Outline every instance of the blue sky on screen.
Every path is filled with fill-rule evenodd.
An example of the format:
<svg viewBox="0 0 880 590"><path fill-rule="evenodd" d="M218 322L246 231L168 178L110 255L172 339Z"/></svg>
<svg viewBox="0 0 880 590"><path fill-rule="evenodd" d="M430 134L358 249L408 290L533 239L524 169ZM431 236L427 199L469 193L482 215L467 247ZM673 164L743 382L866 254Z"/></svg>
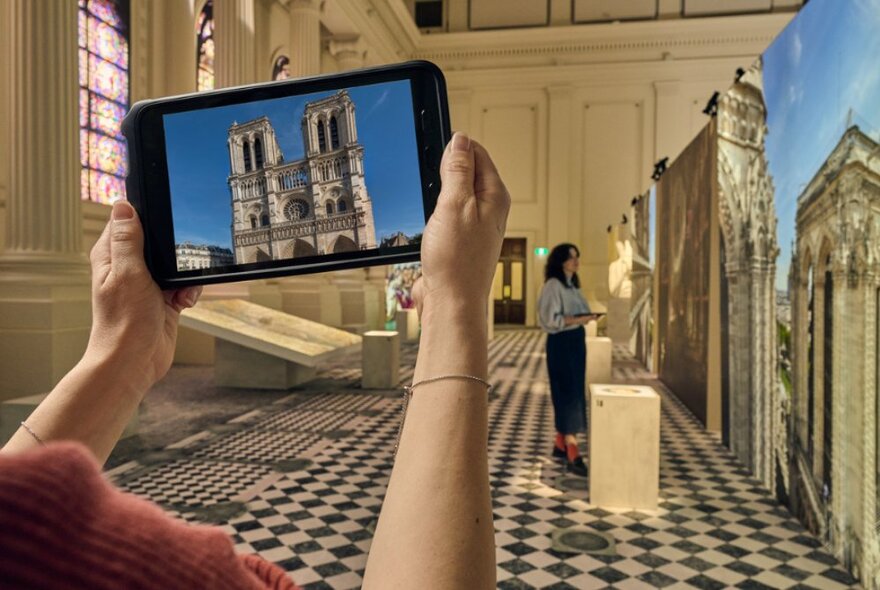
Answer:
<svg viewBox="0 0 880 590"><path fill-rule="evenodd" d="M304 153L300 122L305 103L333 95L333 91L167 115L164 119L175 238L176 244L185 241L231 248L231 221L230 194L226 179L230 173L226 131L233 122L242 123L264 115L269 117L286 162L303 159ZM396 81L347 89L354 103L359 142L364 146L365 180L373 205L377 240L400 231L410 235L421 232L424 226L424 214L409 81Z"/></svg>
<svg viewBox="0 0 880 590"><path fill-rule="evenodd" d="M853 112L852 122L876 140L880 131L880 69L877 65L880 52L880 0L812 0L764 53L764 90L768 113L767 157L774 184L780 254L777 260L777 289L786 291L794 235L797 198L836 145L847 127L849 112Z"/></svg>

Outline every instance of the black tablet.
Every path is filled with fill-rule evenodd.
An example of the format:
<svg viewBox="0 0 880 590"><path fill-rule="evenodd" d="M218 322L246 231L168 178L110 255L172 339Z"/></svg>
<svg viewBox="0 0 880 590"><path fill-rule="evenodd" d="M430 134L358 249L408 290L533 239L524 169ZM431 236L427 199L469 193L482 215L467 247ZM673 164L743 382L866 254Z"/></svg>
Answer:
<svg viewBox="0 0 880 590"><path fill-rule="evenodd" d="M435 206L440 187L439 170L441 155L451 136L445 82L439 68L428 62L410 62L397 65L146 101L135 104L122 124L130 155L127 195L139 214L145 230L145 258L152 275L162 288L245 280L418 260L422 231Z"/></svg>

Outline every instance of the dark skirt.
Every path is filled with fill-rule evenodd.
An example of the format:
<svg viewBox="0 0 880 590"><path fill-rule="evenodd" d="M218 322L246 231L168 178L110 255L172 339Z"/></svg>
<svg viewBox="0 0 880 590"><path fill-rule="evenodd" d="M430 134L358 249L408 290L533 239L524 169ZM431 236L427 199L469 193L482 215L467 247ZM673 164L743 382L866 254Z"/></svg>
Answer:
<svg viewBox="0 0 880 590"><path fill-rule="evenodd" d="M586 354L585 331L583 327L554 334L547 334L546 355L552 401L554 408L556 431L565 434L570 434L586 432L586 409L585 386Z"/></svg>

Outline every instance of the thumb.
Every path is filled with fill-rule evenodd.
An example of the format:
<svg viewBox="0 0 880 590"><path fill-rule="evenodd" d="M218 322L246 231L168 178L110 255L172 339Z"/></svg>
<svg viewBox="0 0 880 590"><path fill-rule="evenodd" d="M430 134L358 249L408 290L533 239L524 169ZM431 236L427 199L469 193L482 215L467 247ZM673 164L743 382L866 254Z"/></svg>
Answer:
<svg viewBox="0 0 880 590"><path fill-rule="evenodd" d="M440 201L462 201L474 196L475 165L473 144L467 134L456 132L449 143L442 158L440 171L442 186Z"/></svg>
<svg viewBox="0 0 880 590"><path fill-rule="evenodd" d="M144 245L144 237L142 227L136 212L132 206L126 201L117 201L113 206L111 217L110 240L111 244L110 248L111 266L112 272L118 275L122 275L139 272L145 268L143 249Z"/></svg>

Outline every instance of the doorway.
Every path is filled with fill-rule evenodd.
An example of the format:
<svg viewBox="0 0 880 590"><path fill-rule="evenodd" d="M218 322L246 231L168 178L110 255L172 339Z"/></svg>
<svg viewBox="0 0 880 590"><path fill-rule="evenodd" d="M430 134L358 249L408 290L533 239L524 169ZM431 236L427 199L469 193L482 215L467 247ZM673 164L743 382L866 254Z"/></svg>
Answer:
<svg viewBox="0 0 880 590"><path fill-rule="evenodd" d="M497 263L493 286L494 312L495 324L525 325L526 313L526 238L504 238L500 259Z"/></svg>

